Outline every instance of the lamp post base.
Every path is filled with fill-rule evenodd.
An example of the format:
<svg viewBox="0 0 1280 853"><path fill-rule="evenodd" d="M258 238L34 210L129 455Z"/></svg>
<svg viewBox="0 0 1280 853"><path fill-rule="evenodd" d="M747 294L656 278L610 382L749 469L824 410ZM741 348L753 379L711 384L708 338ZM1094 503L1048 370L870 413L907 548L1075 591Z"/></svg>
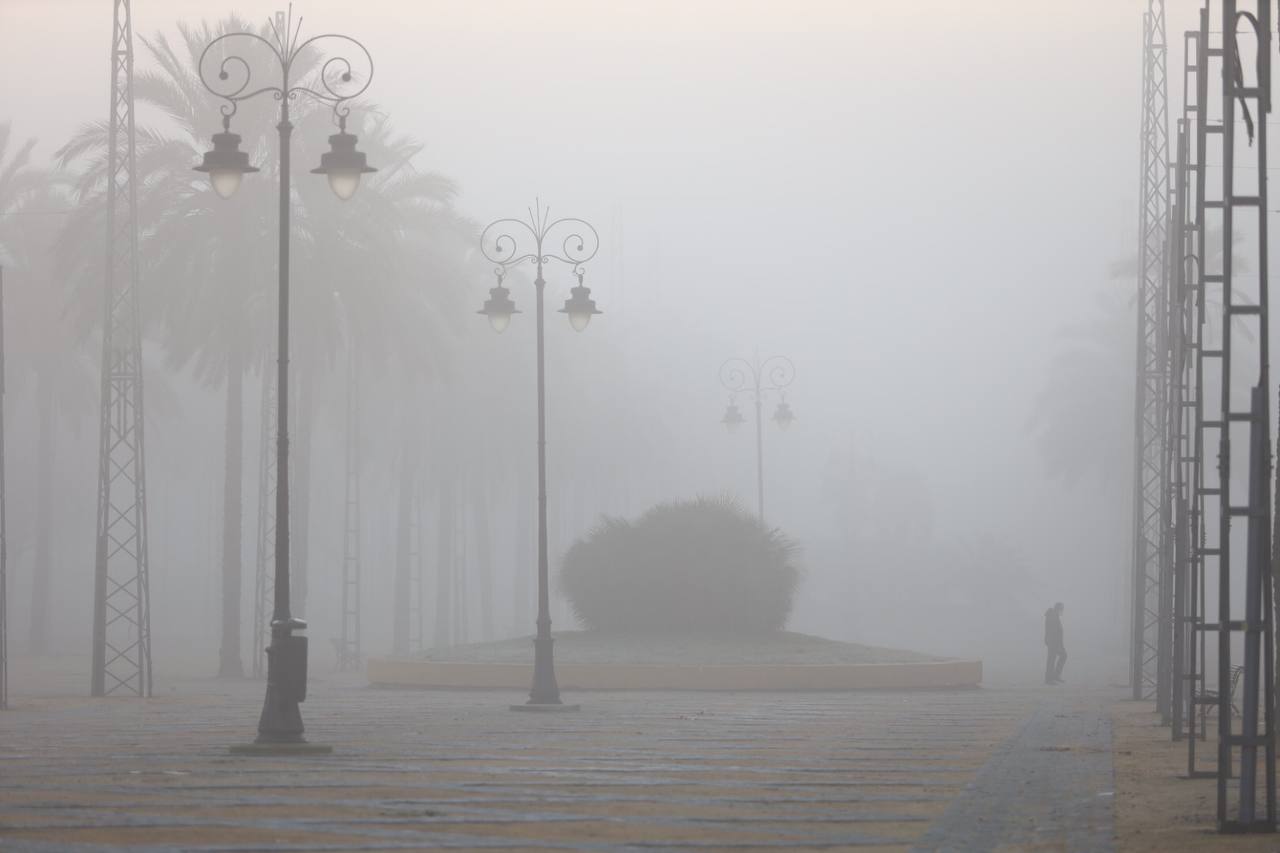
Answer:
<svg viewBox="0 0 1280 853"><path fill-rule="evenodd" d="M509 706L509 710L523 712L548 712L581 711L581 706L577 704L549 703L536 703L530 702L528 703Z"/></svg>

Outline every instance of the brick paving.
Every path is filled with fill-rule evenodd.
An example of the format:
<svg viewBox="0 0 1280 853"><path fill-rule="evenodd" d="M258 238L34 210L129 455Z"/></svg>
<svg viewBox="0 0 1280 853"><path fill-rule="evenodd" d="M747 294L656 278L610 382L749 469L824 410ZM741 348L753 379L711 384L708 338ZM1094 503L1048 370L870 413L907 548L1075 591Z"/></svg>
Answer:
<svg viewBox="0 0 1280 853"><path fill-rule="evenodd" d="M968 790L970 797L993 755L1004 755L1033 719L1063 705L1063 695L1039 689L890 693L576 693L577 714L514 714L506 706L517 697L501 692L375 690L331 677L315 681L303 710L310 739L335 746L330 756L248 757L228 755L226 747L251 738L263 690L259 682L184 681L153 699L16 698L14 710L0 714L0 850L337 850L466 849L489 850L744 849L983 849L1009 828L993 824L989 834L964 836L979 847L951 845L937 835ZM1063 733L1040 732L1021 755L1070 762L1072 753L1045 743ZM1016 799L1020 786L1006 786L1002 797ZM1061 712L1091 714L1092 704Z"/></svg>

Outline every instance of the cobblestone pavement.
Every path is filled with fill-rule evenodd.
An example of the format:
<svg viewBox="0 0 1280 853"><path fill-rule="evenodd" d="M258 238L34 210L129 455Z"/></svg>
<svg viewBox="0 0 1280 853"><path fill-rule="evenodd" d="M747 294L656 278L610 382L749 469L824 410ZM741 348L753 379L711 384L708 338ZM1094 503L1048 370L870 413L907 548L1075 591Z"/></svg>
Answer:
<svg viewBox="0 0 1280 853"><path fill-rule="evenodd" d="M260 682L186 682L156 699L18 698L15 709L0 715L0 850L148 849L201 850L489 849L508 850L705 849L992 849L1010 828L994 821L985 836L969 827L953 843L935 833L957 814L948 809L1024 759L1070 761L1073 753L1054 744L1080 734L1054 730L1055 714L1089 714L1093 704L1065 710L1063 695L1046 690L883 693L581 693L579 713L512 714L507 693L376 691L327 679L314 683L304 710L309 739L334 745L331 756L247 757L227 755L227 746L251 738L263 690ZM1023 786L1004 784L1000 808L1013 805ZM1044 799L1044 785L1027 795Z"/></svg>

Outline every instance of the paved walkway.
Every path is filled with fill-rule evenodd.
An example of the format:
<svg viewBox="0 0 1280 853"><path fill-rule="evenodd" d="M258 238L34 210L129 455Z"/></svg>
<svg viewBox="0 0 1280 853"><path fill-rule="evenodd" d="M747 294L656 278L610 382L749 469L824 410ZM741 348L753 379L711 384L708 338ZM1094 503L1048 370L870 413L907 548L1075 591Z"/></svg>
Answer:
<svg viewBox="0 0 1280 853"><path fill-rule="evenodd" d="M303 708L311 739L334 744L333 756L280 758L229 756L225 746L251 737L263 689L258 682L189 682L153 700L17 699L15 710L0 715L0 850L387 850L435 848L504 850L727 849L990 849L1003 843L1065 838L1067 849L1105 850L1110 837L1110 809L1097 790L1109 777L1108 694L1087 695L1072 703L1051 690L884 693L585 693L572 696L584 709L572 714L513 714L507 693L381 691L320 679Z"/></svg>
<svg viewBox="0 0 1280 853"><path fill-rule="evenodd" d="M1059 694L1038 705L1016 735L997 749L972 783L925 835L917 849L934 850L1055 849L1085 853L1106 853L1113 849L1115 796L1110 711L1115 697L1094 693L1082 695Z"/></svg>

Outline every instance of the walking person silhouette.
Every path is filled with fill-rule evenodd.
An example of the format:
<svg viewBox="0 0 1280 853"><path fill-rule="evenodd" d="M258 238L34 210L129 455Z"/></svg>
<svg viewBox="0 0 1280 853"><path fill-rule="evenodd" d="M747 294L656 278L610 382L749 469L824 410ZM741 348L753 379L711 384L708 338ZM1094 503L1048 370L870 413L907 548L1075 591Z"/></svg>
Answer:
<svg viewBox="0 0 1280 853"><path fill-rule="evenodd" d="M1061 616L1064 606L1062 602L1058 602L1045 612L1045 636L1044 641L1047 648L1047 657L1045 675L1045 684L1056 684L1063 683L1061 676L1067 657L1064 642L1064 634Z"/></svg>

